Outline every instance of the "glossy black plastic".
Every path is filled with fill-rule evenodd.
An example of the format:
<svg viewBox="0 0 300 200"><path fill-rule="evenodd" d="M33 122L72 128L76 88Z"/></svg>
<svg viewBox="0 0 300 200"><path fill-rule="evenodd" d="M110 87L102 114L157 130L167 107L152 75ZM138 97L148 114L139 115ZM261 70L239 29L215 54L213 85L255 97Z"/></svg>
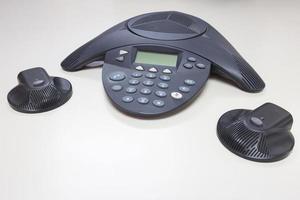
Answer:
<svg viewBox="0 0 300 200"><path fill-rule="evenodd" d="M251 160L261 162L272 162L280 160L289 155L294 146L294 137L290 131L292 126L293 120L291 114L282 108L272 103L267 103L254 110L237 109L227 112L219 119L217 127L218 137L224 146L232 152L241 157Z"/></svg>
<svg viewBox="0 0 300 200"><path fill-rule="evenodd" d="M18 78L19 84L8 93L7 98L9 103L11 107L17 111L27 113L38 113L48 111L56 108L62 105L69 100L72 95L72 88L71 84L68 80L58 77L50 77L47 73L43 68L32 68L23 71L18 74Z"/></svg>

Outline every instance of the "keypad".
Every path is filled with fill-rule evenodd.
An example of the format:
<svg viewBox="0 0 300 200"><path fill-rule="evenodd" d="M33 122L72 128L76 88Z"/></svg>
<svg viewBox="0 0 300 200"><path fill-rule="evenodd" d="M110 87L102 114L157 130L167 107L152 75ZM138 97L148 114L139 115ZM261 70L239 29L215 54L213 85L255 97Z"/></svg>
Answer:
<svg viewBox="0 0 300 200"><path fill-rule="evenodd" d="M108 78L112 81L116 81L111 86L111 90L122 95L120 99L122 102L138 106L152 106L158 109L168 106L168 103L171 99L173 104L176 102L183 102L179 100L181 100L188 95L196 84L195 80L189 78L182 80L175 85L172 81L176 68L168 68L166 67L162 68L155 66L144 66L140 65L133 67L133 72L129 73L129 79L127 79L127 75L121 71L117 71L110 74ZM194 57L190 56L184 58L185 60L182 67L186 70L195 70L204 69L206 66ZM127 52L124 51L120 52L119 56L126 56ZM126 82L121 82L125 80L126 79Z"/></svg>

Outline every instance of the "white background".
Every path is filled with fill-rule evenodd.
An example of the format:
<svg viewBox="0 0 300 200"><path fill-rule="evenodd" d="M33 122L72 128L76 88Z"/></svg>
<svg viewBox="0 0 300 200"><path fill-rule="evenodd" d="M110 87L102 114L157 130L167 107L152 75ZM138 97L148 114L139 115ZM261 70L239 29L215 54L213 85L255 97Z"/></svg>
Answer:
<svg viewBox="0 0 300 200"><path fill-rule="evenodd" d="M298 200L300 193L300 168L299 135L300 111L299 107L300 87L300 1L250 0L176 0L119 1L107 0L63 0L0 0L0 132L0 200L100 200L197 200L201 199L246 200L262 199L283 200ZM142 120L126 116L113 107L107 98L101 83L101 68L72 73L63 71L60 66L60 62L75 49L112 26L130 17L147 12L163 10L176 10L200 17L211 24L227 38L262 77L267 85L263 92L255 94L247 93L216 78L210 78L198 99L184 110L170 117L157 120ZM296 145L290 156L279 162L266 164L248 161L236 156L223 147L216 136L216 123L220 116L228 110L239 108L253 109L266 102L273 102L290 111L294 118L293 132L296 140ZM23 114L10 109L5 96L17 83L16 74L24 69L40 66L46 68L50 75L65 77L72 82L74 90L72 98L63 106L52 111L40 114Z"/></svg>

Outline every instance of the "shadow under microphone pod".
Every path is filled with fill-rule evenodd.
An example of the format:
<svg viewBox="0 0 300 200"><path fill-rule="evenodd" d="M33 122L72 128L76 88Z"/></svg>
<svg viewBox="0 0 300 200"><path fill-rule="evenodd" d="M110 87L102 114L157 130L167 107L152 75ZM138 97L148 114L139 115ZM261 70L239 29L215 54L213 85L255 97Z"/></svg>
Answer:
<svg viewBox="0 0 300 200"><path fill-rule="evenodd" d="M25 70L19 73L17 79L18 77L19 84L10 91L7 96L8 101L10 105L14 110L25 113L38 113L48 111L57 108L65 103L71 98L72 94L72 86L70 82L64 78L56 77L49 76L46 71L42 68L37 67Z"/></svg>

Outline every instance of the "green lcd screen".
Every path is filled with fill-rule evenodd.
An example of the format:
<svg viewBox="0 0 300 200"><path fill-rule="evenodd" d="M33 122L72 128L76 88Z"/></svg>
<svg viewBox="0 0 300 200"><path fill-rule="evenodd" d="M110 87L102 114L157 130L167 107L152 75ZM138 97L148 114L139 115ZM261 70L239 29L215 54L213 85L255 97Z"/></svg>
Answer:
<svg viewBox="0 0 300 200"><path fill-rule="evenodd" d="M152 52L142 51L137 51L136 57L135 59L135 63L147 64L158 65L168 66L172 67L176 67L177 60L178 56L175 54L169 54Z"/></svg>

